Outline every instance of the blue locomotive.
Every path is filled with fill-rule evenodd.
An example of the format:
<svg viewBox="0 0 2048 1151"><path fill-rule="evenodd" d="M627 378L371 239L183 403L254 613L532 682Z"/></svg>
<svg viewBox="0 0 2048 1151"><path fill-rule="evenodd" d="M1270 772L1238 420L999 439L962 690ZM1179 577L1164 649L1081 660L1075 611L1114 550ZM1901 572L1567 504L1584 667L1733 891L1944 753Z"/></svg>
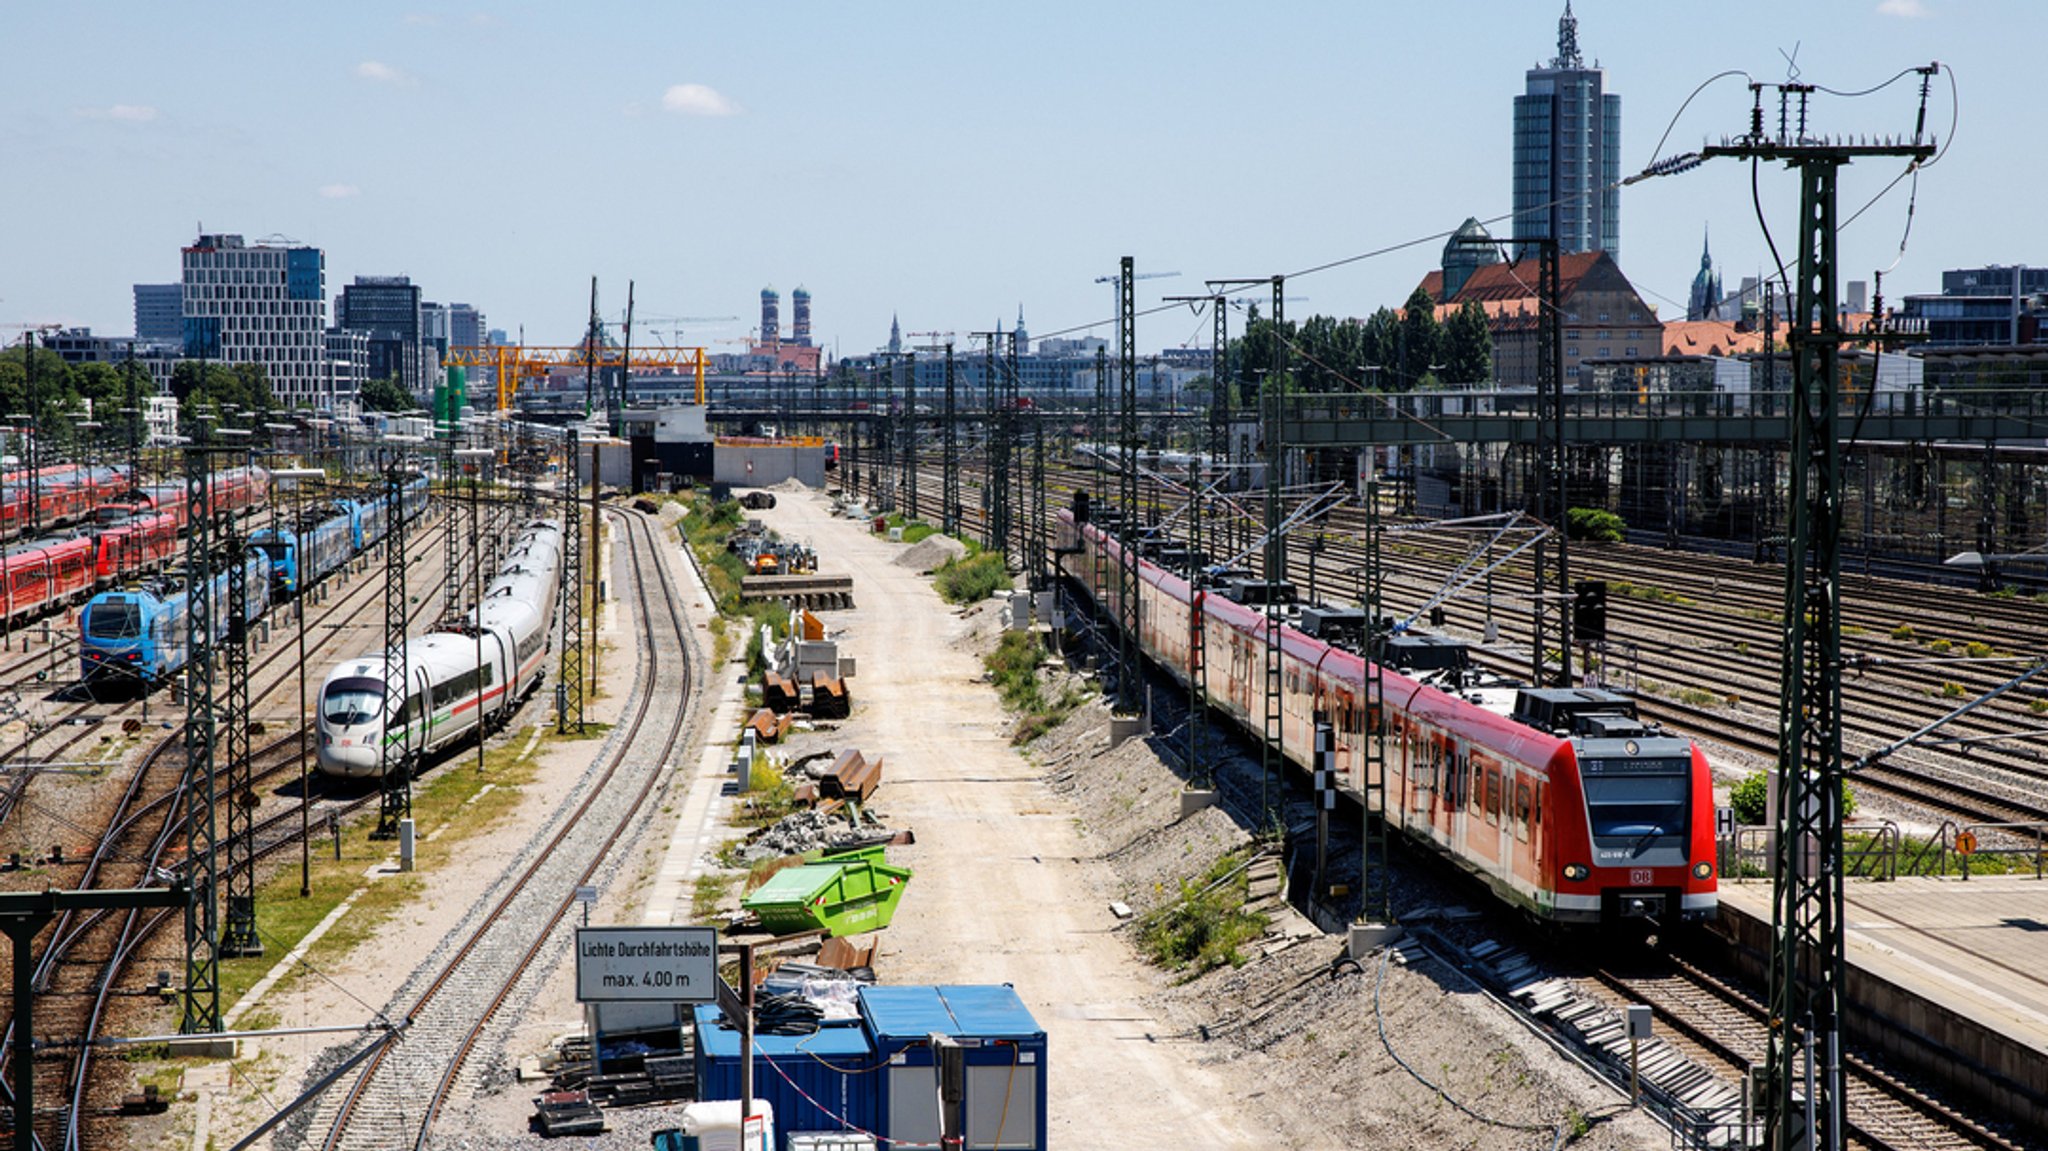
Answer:
<svg viewBox="0 0 2048 1151"><path fill-rule="evenodd" d="M250 535L251 544L269 559L271 586L280 600L295 596L302 587L310 587L341 566L357 550L358 518L356 510L333 501L306 510L297 528L275 528L258 530Z"/></svg>
<svg viewBox="0 0 2048 1151"><path fill-rule="evenodd" d="M336 570L354 554L382 539L390 523L389 494L358 499L342 498L306 508L297 528L264 529L251 534L252 545L261 549L270 560L272 587L279 599L292 597ZM428 494L428 482L423 476L407 481L400 490L405 519L413 519L424 508Z"/></svg>
<svg viewBox="0 0 2048 1151"><path fill-rule="evenodd" d="M128 683L147 691L184 667L189 654L189 590L182 579L167 578L148 582L140 587L95 595L81 613L82 676L89 683ZM245 621L259 618L270 606L269 559L252 551L244 560L246 587ZM213 636L217 641L229 635L229 572L223 570L212 579Z"/></svg>

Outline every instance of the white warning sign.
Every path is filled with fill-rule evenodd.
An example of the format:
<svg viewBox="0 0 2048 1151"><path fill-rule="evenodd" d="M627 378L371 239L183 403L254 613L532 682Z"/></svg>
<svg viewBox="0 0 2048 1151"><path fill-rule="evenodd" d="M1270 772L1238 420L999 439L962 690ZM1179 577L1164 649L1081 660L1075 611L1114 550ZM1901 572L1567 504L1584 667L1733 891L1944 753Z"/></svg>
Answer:
<svg viewBox="0 0 2048 1151"><path fill-rule="evenodd" d="M586 927L576 931L577 998L580 1002L641 1001L704 1003L715 1002L718 979L718 933L710 927Z"/></svg>

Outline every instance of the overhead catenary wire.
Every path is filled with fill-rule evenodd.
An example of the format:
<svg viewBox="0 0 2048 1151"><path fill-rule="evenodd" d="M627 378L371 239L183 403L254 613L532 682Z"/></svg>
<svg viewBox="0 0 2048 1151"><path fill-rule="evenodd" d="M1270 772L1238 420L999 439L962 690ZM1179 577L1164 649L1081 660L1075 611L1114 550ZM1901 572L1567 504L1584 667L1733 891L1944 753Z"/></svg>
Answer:
<svg viewBox="0 0 2048 1151"><path fill-rule="evenodd" d="M1494 225L1521 215L1587 199L1652 176L1675 174L1696 162L1696 158L1685 154L1666 158L1655 157L1641 172L1571 196L1563 196L1518 212L1512 210L1479 220L1482 226ZM1457 228L1430 233L1315 264L1284 274L1284 279L1296 279L1396 253L1453 236ZM1745 70L1729 69L1708 78L1689 95L1670 120L1658 144L1658 154L1687 107L1706 87L1731 76L1750 76ZM1781 285L1790 282L1763 217L1756 171L1758 161L1752 160L1752 196L1758 220L1777 267ZM1952 67L1937 65L1949 77L1951 89L1951 127L1949 139L1923 167L1932 165L1946 155L1959 122L1959 92ZM1879 92L1919 68L1909 68L1871 89L1841 92L1816 86L1816 90L1841 97L1856 98ZM1040 339L1062 337L1117 322L1113 317L1061 328L1041 334ZM1178 306L1174 303L1165 303L1134 311L1133 318L1156 315Z"/></svg>

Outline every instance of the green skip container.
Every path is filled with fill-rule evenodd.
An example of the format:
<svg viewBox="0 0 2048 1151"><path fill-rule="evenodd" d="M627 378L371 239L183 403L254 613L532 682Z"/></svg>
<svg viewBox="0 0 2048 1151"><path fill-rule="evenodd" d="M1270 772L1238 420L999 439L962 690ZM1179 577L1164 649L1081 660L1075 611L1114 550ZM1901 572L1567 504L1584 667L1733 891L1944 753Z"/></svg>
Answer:
<svg viewBox="0 0 2048 1151"><path fill-rule="evenodd" d="M888 927L912 871L886 863L881 845L823 856L818 861L784 869L742 900L742 906L758 916L764 928L779 935L822 929L832 936L852 935Z"/></svg>

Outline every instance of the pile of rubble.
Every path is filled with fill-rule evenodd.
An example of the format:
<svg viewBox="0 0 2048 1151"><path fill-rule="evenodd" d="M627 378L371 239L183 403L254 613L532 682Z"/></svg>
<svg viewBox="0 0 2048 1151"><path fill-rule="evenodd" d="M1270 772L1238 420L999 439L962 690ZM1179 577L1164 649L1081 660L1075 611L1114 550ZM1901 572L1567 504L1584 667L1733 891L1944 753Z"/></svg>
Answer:
<svg viewBox="0 0 2048 1151"><path fill-rule="evenodd" d="M758 837L738 851L739 858L749 864L820 850L829 850L871 842L879 834L872 829L856 829L845 820L814 808L794 812L763 831Z"/></svg>

